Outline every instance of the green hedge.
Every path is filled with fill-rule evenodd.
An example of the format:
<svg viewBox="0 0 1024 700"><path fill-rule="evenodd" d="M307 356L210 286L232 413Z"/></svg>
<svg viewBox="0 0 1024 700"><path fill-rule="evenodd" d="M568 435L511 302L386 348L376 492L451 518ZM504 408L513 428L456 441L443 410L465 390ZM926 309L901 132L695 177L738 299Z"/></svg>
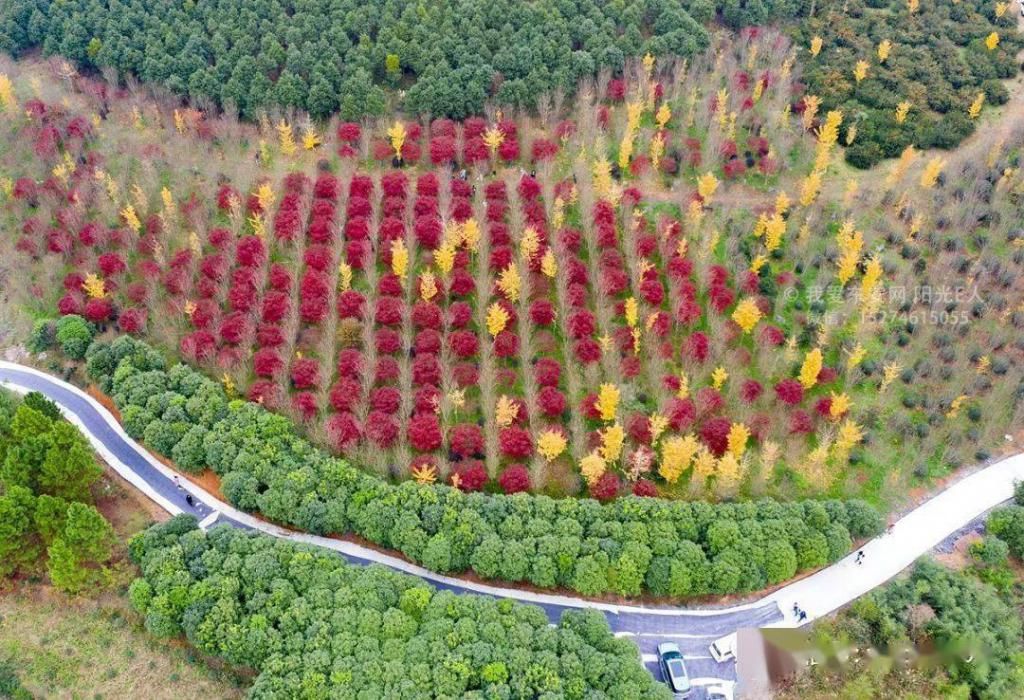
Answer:
<svg viewBox="0 0 1024 700"><path fill-rule="evenodd" d="M717 504L628 497L605 504L589 499L553 499L544 495L466 493L442 484L391 483L357 469L300 438L289 420L248 401L229 401L220 385L181 363L167 370L163 357L140 342L124 336L109 345L96 343L88 350L88 374L110 394L121 411L126 432L191 470L210 466L220 477L223 495L235 506L319 535L352 533L396 551L438 573L473 571L485 578L530 583L544 588L567 587L585 595L608 593L634 597L644 592L676 598L755 591L844 556L853 539L879 533L882 522L878 512L863 501L813 500L790 503L771 501Z"/></svg>
<svg viewBox="0 0 1024 700"><path fill-rule="evenodd" d="M421 580L380 566L357 567L326 551L220 525L204 534L191 516L180 516L137 535L130 544L131 555L143 573L130 587L131 602L145 617L146 629L159 636L185 635L196 648L258 672L250 698L510 698L643 700L672 697L643 667L635 643L614 637L603 614L595 611L568 611L554 627L539 607L481 596L438 591Z"/></svg>

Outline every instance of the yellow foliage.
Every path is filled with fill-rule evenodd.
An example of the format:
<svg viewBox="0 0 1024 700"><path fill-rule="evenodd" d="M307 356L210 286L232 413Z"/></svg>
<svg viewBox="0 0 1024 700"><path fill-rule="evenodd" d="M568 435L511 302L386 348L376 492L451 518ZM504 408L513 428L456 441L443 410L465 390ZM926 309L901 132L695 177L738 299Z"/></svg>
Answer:
<svg viewBox="0 0 1024 700"><path fill-rule="evenodd" d="M718 366L713 372L711 377L713 386L716 390L720 390L729 376L727 370L722 366Z"/></svg>
<svg viewBox="0 0 1024 700"><path fill-rule="evenodd" d="M808 95L804 97L804 110L801 117L804 130L810 130L812 127L821 103L820 97L813 95Z"/></svg>
<svg viewBox="0 0 1024 700"><path fill-rule="evenodd" d="M12 83L6 74L0 74L0 105L5 113L14 114L17 109L17 101L14 95Z"/></svg>
<svg viewBox="0 0 1024 700"><path fill-rule="evenodd" d="M684 470L688 468L692 459L698 452L700 446L694 435L688 435L684 437L674 436L664 441L661 450L661 458L659 466L659 474L669 483L675 483Z"/></svg>
<svg viewBox="0 0 1024 700"><path fill-rule="evenodd" d="M616 423L600 432L601 442L600 452L602 457L608 462L615 462L621 455L625 439L625 432L621 424Z"/></svg>
<svg viewBox="0 0 1024 700"><path fill-rule="evenodd" d="M270 184L265 182L259 186L256 193L258 201L262 210L266 212L269 211L275 199L275 195L273 189Z"/></svg>
<svg viewBox="0 0 1024 700"><path fill-rule="evenodd" d="M624 311L627 324L631 327L635 327L638 322L638 303L635 297L629 297L624 304Z"/></svg>
<svg viewBox="0 0 1024 700"><path fill-rule="evenodd" d="M343 262L339 264L339 289L342 291L346 291L351 288L351 284L353 276L353 269L348 263Z"/></svg>
<svg viewBox="0 0 1024 700"><path fill-rule="evenodd" d="M731 452L726 452L718 461L715 467L716 481L716 489L724 495L731 494L739 483L741 476L741 465L735 456Z"/></svg>
<svg viewBox="0 0 1024 700"><path fill-rule="evenodd" d="M858 342L852 349L847 360L846 367L848 372L859 366L866 356L867 352L863 346Z"/></svg>
<svg viewBox="0 0 1024 700"><path fill-rule="evenodd" d="M497 150L504 141L505 137L504 133L495 126L486 130L483 136L483 141L488 148L492 158L495 156Z"/></svg>
<svg viewBox="0 0 1024 700"><path fill-rule="evenodd" d="M618 156L618 165L620 169L624 170L628 167L632 157L634 136L632 131L627 130L621 141Z"/></svg>
<svg viewBox="0 0 1024 700"><path fill-rule="evenodd" d="M521 285L521 280L516 263L512 261L502 272L497 283L498 288L507 299L514 303L518 301L520 295Z"/></svg>
<svg viewBox="0 0 1024 700"><path fill-rule="evenodd" d="M607 421L615 420L619 401L621 395L620 391L616 385L611 383L603 383L599 389L596 405L602 420Z"/></svg>
<svg viewBox="0 0 1024 700"><path fill-rule="evenodd" d="M546 250L541 262L541 270L544 275L550 278L555 278L558 269L556 260L552 249L549 246Z"/></svg>
<svg viewBox="0 0 1024 700"><path fill-rule="evenodd" d="M141 227L141 223L136 213L134 206L128 203L120 212L120 215L126 224L134 231L138 232Z"/></svg>
<svg viewBox="0 0 1024 700"><path fill-rule="evenodd" d="M852 404L850 397L845 393L836 394L833 392L829 394L831 398L830 409L830 417L834 419L842 416L849 411Z"/></svg>
<svg viewBox="0 0 1024 700"><path fill-rule="evenodd" d="M816 35L812 39L810 45L810 52L813 57L816 57L820 52L822 48L823 42L822 38Z"/></svg>
<svg viewBox="0 0 1024 700"><path fill-rule="evenodd" d="M979 92L974 100L968 108L968 114L971 119L976 119L980 115L985 99L985 92Z"/></svg>
<svg viewBox="0 0 1024 700"><path fill-rule="evenodd" d="M279 144L280 149L283 154L289 156L294 155L297 149L294 139L292 127L286 121L282 119L275 128L278 134Z"/></svg>
<svg viewBox="0 0 1024 700"><path fill-rule="evenodd" d="M892 47L892 43L888 38L879 43L877 50L877 55L880 62L884 63L890 55Z"/></svg>
<svg viewBox="0 0 1024 700"><path fill-rule="evenodd" d="M898 362L893 361L883 366L883 380L878 391L884 392L889 385L898 377L902 367Z"/></svg>
<svg viewBox="0 0 1024 700"><path fill-rule="evenodd" d="M537 231L532 227L527 227L524 231L520 243L520 253L524 261L528 262L532 260L540 249L540 241Z"/></svg>
<svg viewBox="0 0 1024 700"><path fill-rule="evenodd" d="M423 300L429 302L439 291L437 286L435 274L428 270L421 274L420 279L420 295Z"/></svg>
<svg viewBox="0 0 1024 700"><path fill-rule="evenodd" d="M791 200L785 191L780 191L775 200L775 213L780 216L784 216L791 206Z"/></svg>
<svg viewBox="0 0 1024 700"><path fill-rule="evenodd" d="M554 430L546 430L539 435L537 439L537 450L548 462L552 461L564 452L567 446L567 442L565 437L560 431Z"/></svg>
<svg viewBox="0 0 1024 700"><path fill-rule="evenodd" d="M659 438L668 426L668 419L663 415L659 413L654 413L649 418L649 429L651 436L651 440L652 444L656 444Z"/></svg>
<svg viewBox="0 0 1024 700"><path fill-rule="evenodd" d="M991 51L998 47L1000 40L999 34L994 31L986 37L985 42L986 47Z"/></svg>
<svg viewBox="0 0 1024 700"><path fill-rule="evenodd" d="M804 388L808 389L812 387L817 383L817 379L823 365L823 357L820 348L815 348L806 353L798 378Z"/></svg>
<svg viewBox="0 0 1024 700"><path fill-rule="evenodd" d="M857 134L857 128L856 123L848 127L845 140L845 145L850 146L853 144Z"/></svg>
<svg viewBox="0 0 1024 700"><path fill-rule="evenodd" d="M82 288L88 297L92 299L103 299L106 295L105 281L94 273L89 273L82 283Z"/></svg>
<svg viewBox="0 0 1024 700"><path fill-rule="evenodd" d="M732 315L732 320L746 333L750 333L757 324L763 315L753 298L746 298L738 304Z"/></svg>
<svg viewBox="0 0 1024 700"><path fill-rule="evenodd" d="M421 464L412 468L411 474L416 483L422 485L426 485L435 483L438 475L436 467L428 464Z"/></svg>
<svg viewBox="0 0 1024 700"><path fill-rule="evenodd" d="M765 246L768 252L772 252L780 247L787 226L786 221L781 214L777 212L772 217L768 218L765 224Z"/></svg>
<svg viewBox="0 0 1024 700"><path fill-rule="evenodd" d="M957 416L964 403L969 399L967 395L961 394L952 401L948 410L945 414L947 418L953 418Z"/></svg>
<svg viewBox="0 0 1024 700"><path fill-rule="evenodd" d="M508 313L504 307L497 303L492 303L488 308L486 319L486 324L488 331L493 338L504 330L510 318Z"/></svg>
<svg viewBox="0 0 1024 700"><path fill-rule="evenodd" d="M401 158L401 151L407 136L407 132L405 127L400 121L396 121L387 131L386 134L388 137L396 158Z"/></svg>
<svg viewBox="0 0 1024 700"><path fill-rule="evenodd" d="M800 204L805 207L810 206L816 199L820 190L822 182L821 172L816 170L805 177L801 184L800 195Z"/></svg>
<svg viewBox="0 0 1024 700"><path fill-rule="evenodd" d="M997 2L995 5L995 14L997 18L1001 18L1006 12L1009 6L1010 2Z"/></svg>
<svg viewBox="0 0 1024 700"><path fill-rule="evenodd" d="M940 156L936 156L925 166L925 170L921 174L921 186L927 189L931 189L939 179L939 175L942 173L942 169L946 167L946 162Z"/></svg>
<svg viewBox="0 0 1024 700"><path fill-rule="evenodd" d="M461 241L470 252L476 252L481 235L479 226L474 218L469 218L458 227L459 235Z"/></svg>
<svg viewBox="0 0 1024 700"><path fill-rule="evenodd" d="M649 154L652 168L657 171L661 162L664 153L665 137L663 131L658 131L651 139L649 150Z"/></svg>
<svg viewBox="0 0 1024 700"><path fill-rule="evenodd" d="M855 80L858 83L862 81L867 76L869 65L867 61L863 60L859 60L855 65L853 73Z"/></svg>
<svg viewBox="0 0 1024 700"><path fill-rule="evenodd" d="M909 14L915 14L919 8L919 0L907 0L907 6Z"/></svg>
<svg viewBox="0 0 1024 700"><path fill-rule="evenodd" d="M443 276L447 276L453 268L455 256L455 248L449 243L444 243L433 253L433 258Z"/></svg>
<svg viewBox="0 0 1024 700"><path fill-rule="evenodd" d="M839 428L837 439L835 445L836 454L845 459L851 449L861 442L863 435L861 428L856 422L851 419L846 419Z"/></svg>
<svg viewBox="0 0 1024 700"><path fill-rule="evenodd" d="M728 452L738 460L742 457L746 449L747 442L750 436L750 430L742 423L737 422L731 424L727 439Z"/></svg>
<svg viewBox="0 0 1024 700"><path fill-rule="evenodd" d="M878 301L875 294L875 289L883 271L882 265L880 259L876 253L869 258L866 264L861 286L860 294L865 314L870 314L874 309L875 305Z"/></svg>
<svg viewBox="0 0 1024 700"><path fill-rule="evenodd" d="M403 240L399 238L392 241L391 248L391 267L394 274L404 281L408 272L409 258L409 252L405 245Z"/></svg>
<svg viewBox="0 0 1024 700"><path fill-rule="evenodd" d="M671 118L672 112L667 102L663 102L659 108L655 116L655 120L660 129L664 129Z"/></svg>
<svg viewBox="0 0 1024 700"><path fill-rule="evenodd" d="M176 129L179 134L184 134L186 130L186 125L182 113L176 108L173 113L173 118Z"/></svg>
<svg viewBox="0 0 1024 700"><path fill-rule="evenodd" d="M519 404L506 395L499 396L496 408L496 422L499 427L508 427L518 418Z"/></svg>
<svg viewBox="0 0 1024 700"><path fill-rule="evenodd" d="M580 461L580 470L582 475L588 484L592 486L599 480L606 470L606 461L596 452L591 452Z"/></svg>
<svg viewBox="0 0 1024 700"><path fill-rule="evenodd" d="M698 192L705 205L710 203L711 199L719 185L719 181L712 172L708 172L697 178L697 186Z"/></svg>
<svg viewBox="0 0 1024 700"><path fill-rule="evenodd" d="M895 119L898 124L903 124L905 121L912 106L911 102L905 100L898 103L895 112Z"/></svg>
<svg viewBox="0 0 1024 700"><path fill-rule="evenodd" d="M321 139L311 125L305 128L303 135L303 148L308 151L316 149L321 143Z"/></svg>

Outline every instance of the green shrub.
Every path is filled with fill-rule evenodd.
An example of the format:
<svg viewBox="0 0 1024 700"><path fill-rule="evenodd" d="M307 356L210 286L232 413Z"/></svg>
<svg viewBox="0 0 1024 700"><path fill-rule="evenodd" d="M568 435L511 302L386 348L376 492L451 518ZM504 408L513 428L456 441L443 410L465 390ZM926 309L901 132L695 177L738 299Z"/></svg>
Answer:
<svg viewBox="0 0 1024 700"><path fill-rule="evenodd" d="M588 596L610 592L635 596L646 590L678 596L755 590L790 569L787 548L774 547L787 562L769 573L766 553L772 545L785 544L795 551L800 570L826 563L852 536L864 537L881 531L880 515L864 501L781 503L768 499L756 502L718 505L626 496L606 504L588 499L553 499L544 495L465 493L446 485L391 484L332 457L298 436L290 421L251 402L227 400L220 385L183 365L160 371L143 347L128 353L114 370L110 388L128 429L161 453L186 460L185 468L208 466L220 476L223 495L235 506L317 534L354 533L379 546L393 549L433 570L448 573L475 569L480 576L510 581L527 581L542 586L566 586ZM192 402L202 396L202 410Z"/></svg>
<svg viewBox="0 0 1024 700"><path fill-rule="evenodd" d="M137 535L129 548L143 575L130 586L129 597L151 632L164 637L184 633L199 650L257 670L251 697L294 697L298 687L315 687L320 697L404 697L415 690L416 697L631 698L637 700L669 698L671 694L642 667L635 644L614 637L602 612L582 610L565 612L554 627L541 608L483 596L437 591L419 579L376 565L363 568L350 565L331 552L221 525L202 533L192 516L180 516Z"/></svg>
<svg viewBox="0 0 1024 700"><path fill-rule="evenodd" d="M93 338L94 329L85 319L77 315L67 315L60 318L56 325L56 340L64 354L69 358L75 360L84 359L87 350Z"/></svg>
<svg viewBox="0 0 1024 700"><path fill-rule="evenodd" d="M26 349L32 353L41 353L53 347L56 342L56 333L57 323L52 319L40 319L35 322L26 343Z"/></svg>

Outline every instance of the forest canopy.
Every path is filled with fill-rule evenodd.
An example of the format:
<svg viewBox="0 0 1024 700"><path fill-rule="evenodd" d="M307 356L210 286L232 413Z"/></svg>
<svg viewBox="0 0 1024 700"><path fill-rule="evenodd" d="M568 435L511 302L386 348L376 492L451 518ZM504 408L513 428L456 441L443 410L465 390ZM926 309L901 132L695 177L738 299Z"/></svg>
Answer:
<svg viewBox="0 0 1024 700"><path fill-rule="evenodd" d="M245 117L268 105L294 106L322 119L340 110L343 120L381 114L386 107L383 86L404 89L404 106L412 112L461 118L479 112L488 97L506 105L532 106L538 95L560 88L572 93L579 80L602 69L620 70L627 58L647 54L689 56L706 48L710 39L703 25L718 13L732 26L753 25L797 14L805 4L799 0L637 0L612 2L551 0L453 0L445 3L390 0L223 0L174 2L81 0L11 0L0 5L0 49L15 55L40 45L45 53L65 56L88 68L110 67L194 99L234 104Z"/></svg>

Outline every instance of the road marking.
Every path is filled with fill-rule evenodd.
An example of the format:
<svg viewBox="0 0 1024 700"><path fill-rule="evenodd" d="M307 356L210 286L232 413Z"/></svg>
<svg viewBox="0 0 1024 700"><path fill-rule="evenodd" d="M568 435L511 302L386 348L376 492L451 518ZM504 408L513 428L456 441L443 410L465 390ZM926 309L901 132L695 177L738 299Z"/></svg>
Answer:
<svg viewBox="0 0 1024 700"><path fill-rule="evenodd" d="M219 511L214 511L199 523L199 527L204 530L208 529L217 519L220 515Z"/></svg>
<svg viewBox="0 0 1024 700"><path fill-rule="evenodd" d="M657 638L672 639L717 639L721 638L722 634L695 634L673 633L638 633L627 631L614 632L614 636L619 637Z"/></svg>
<svg viewBox="0 0 1024 700"><path fill-rule="evenodd" d="M656 662L658 661L658 655L649 653L645 653L641 654L641 658L645 663Z"/></svg>

